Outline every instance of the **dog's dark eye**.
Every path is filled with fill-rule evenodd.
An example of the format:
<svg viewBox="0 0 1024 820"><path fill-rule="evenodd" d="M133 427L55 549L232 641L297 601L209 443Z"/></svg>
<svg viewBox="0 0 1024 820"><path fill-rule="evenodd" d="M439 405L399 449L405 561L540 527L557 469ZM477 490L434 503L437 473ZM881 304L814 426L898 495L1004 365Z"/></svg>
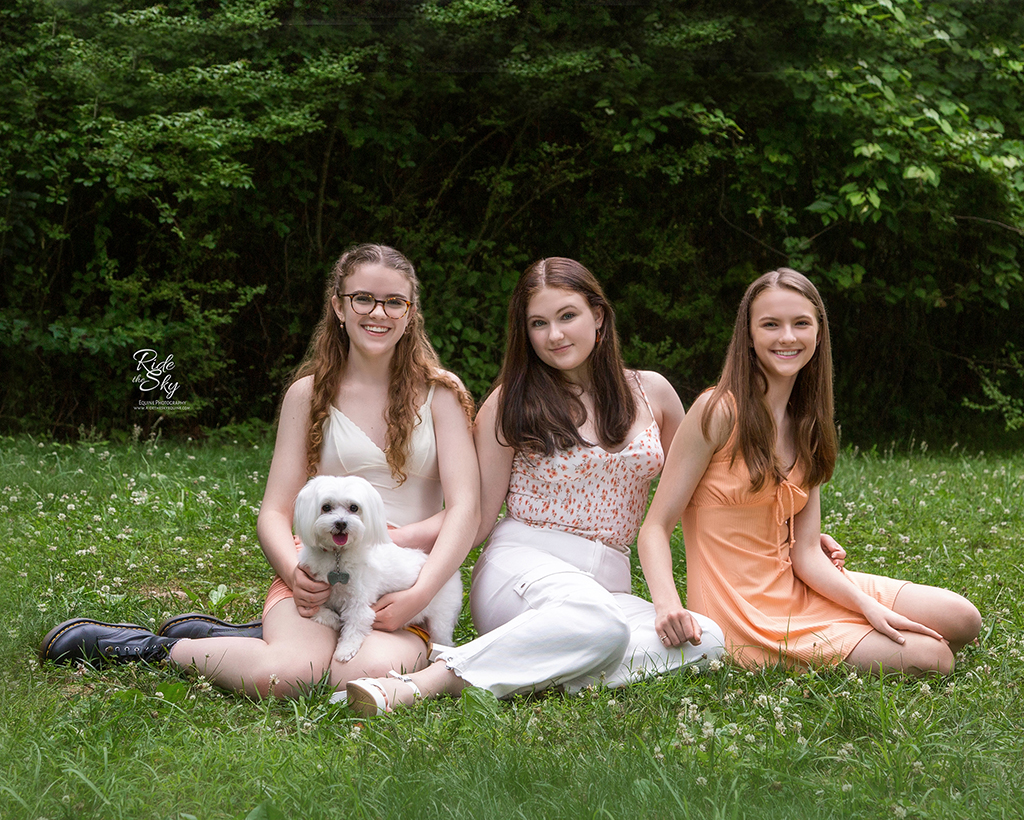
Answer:
<svg viewBox="0 0 1024 820"><path fill-rule="evenodd" d="M324 503L321 508L321 512L324 513L328 513L330 512L332 508L330 503Z"/></svg>
<svg viewBox="0 0 1024 820"><path fill-rule="evenodd" d="M349 505L349 511L353 513L358 513L359 511L359 507L358 505L353 503Z"/></svg>

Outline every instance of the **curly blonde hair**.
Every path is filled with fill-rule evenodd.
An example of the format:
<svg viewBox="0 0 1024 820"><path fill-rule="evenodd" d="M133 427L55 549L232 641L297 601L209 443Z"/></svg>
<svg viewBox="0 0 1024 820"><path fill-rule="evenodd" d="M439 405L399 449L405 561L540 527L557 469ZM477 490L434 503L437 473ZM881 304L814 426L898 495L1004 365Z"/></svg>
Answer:
<svg viewBox="0 0 1024 820"><path fill-rule="evenodd" d="M313 334L306 356L293 375L292 383L307 376L313 377L309 427L306 439L307 475L317 474L324 435L324 426L346 368L350 343L346 329L339 322L333 308L332 297L345 293L345 280L364 264L379 264L403 274L411 285L409 321L405 332L396 345L389 369L388 405L385 412L386 432L385 455L393 477L401 484L407 477L404 469L413 430L418 419L416 401L423 390L435 385L449 388L455 392L467 416L467 423L471 422L474 410L473 399L459 380L442 369L439 359L426 334L419 302L419 283L413 265L403 254L387 245L362 244L345 251L333 266L326 288L322 316Z"/></svg>

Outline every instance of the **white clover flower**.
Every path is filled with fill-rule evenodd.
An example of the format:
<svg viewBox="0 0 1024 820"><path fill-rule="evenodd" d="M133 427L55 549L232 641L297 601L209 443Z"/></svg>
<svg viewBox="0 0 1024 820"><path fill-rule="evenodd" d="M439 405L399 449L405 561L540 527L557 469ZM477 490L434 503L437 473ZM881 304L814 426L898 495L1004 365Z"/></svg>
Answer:
<svg viewBox="0 0 1024 820"><path fill-rule="evenodd" d="M678 740L681 745L688 746L693 745L696 741L695 737L684 727L678 727L677 732Z"/></svg>

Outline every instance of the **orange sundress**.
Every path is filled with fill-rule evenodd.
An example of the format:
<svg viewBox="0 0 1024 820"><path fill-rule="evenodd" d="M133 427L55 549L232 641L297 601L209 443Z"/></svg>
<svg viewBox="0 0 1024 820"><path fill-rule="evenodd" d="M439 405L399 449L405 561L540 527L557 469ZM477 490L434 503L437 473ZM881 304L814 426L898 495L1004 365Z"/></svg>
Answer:
<svg viewBox="0 0 1024 820"><path fill-rule="evenodd" d="M682 517L687 563L687 608L712 618L724 630L726 647L736 661L747 668L779 663L794 668L835 664L844 659L873 628L861 613L849 610L811 589L795 575L790 557L793 535L792 518L805 507L808 495L802 484L802 469L797 465L782 484L753 492L742 456L729 463L736 436L735 426L727 444L714 454ZM845 577L889 608L906 582L869 574L842 570Z"/></svg>

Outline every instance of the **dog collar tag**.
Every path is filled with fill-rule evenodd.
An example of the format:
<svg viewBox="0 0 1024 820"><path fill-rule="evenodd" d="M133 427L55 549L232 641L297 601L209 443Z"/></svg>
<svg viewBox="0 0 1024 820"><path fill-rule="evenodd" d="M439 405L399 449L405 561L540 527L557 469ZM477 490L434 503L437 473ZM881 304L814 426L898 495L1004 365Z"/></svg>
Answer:
<svg viewBox="0 0 1024 820"><path fill-rule="evenodd" d="M332 585L339 584L347 584L351 578L348 572L332 571L328 573L328 583Z"/></svg>

